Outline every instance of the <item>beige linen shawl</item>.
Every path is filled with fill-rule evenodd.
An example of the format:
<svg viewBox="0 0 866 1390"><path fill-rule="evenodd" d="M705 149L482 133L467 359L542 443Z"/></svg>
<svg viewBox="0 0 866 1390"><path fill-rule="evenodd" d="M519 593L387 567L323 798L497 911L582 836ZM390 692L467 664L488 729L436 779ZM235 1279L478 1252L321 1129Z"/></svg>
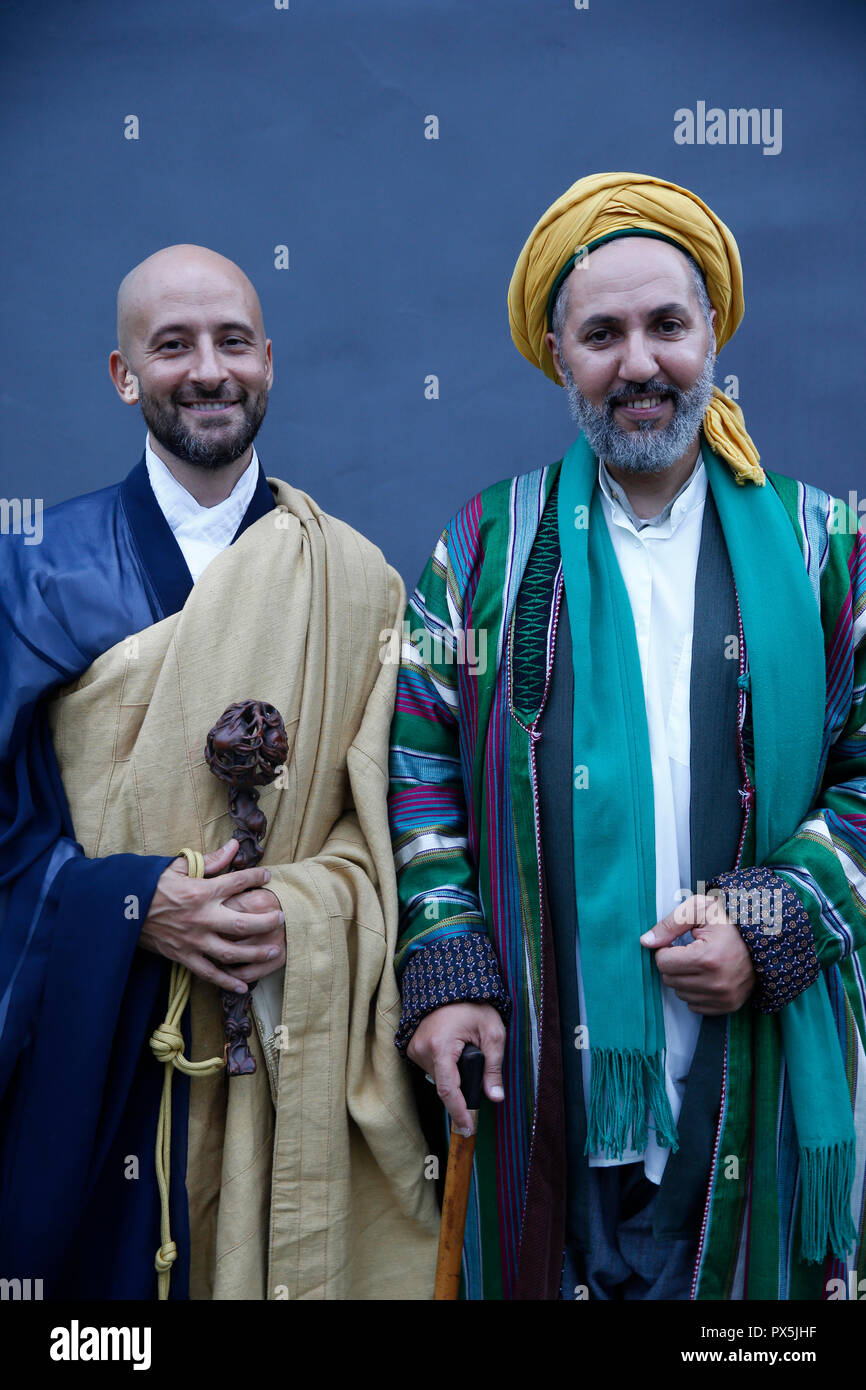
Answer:
<svg viewBox="0 0 866 1390"><path fill-rule="evenodd" d="M374 546L295 489L270 479L277 506L209 564L180 612L126 639L102 655L52 703L52 731L77 837L90 858L118 853L176 854L182 846L211 852L232 835L225 787L208 771L203 754L206 734L229 703L248 698L273 703L283 715L289 739L288 763L276 782L260 792L268 826L263 859L286 917L287 964L256 987L251 1047L259 1062L255 1077L191 1079L187 1183L192 1233L191 1297L222 1299L377 1299L432 1298L437 1212L405 1065L393 1046L400 1002L393 968L398 906L386 811L388 737L397 674L388 630L397 629L404 607L403 583ZM210 1057L223 1051L219 991L193 979L191 1059Z"/></svg>

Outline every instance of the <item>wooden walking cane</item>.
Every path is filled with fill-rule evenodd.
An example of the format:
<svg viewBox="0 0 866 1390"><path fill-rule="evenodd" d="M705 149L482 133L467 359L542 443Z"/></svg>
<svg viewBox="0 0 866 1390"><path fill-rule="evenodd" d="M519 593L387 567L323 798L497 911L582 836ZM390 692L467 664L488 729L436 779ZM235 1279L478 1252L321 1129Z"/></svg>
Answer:
<svg viewBox="0 0 866 1390"><path fill-rule="evenodd" d="M253 981L242 996L221 990L226 1044L223 1056L192 1063L184 1057L184 1038L179 1025L190 995L191 977L189 969L174 963L171 973L167 1017L150 1039L151 1050L165 1069L157 1130L155 1165L161 1212L161 1243L154 1262L158 1275L158 1298L165 1301L169 1296L171 1268L178 1256L177 1243L172 1239L170 1217L171 1136L171 1087L174 1068L193 1076L217 1075L224 1067L230 1076L256 1073L256 1064L247 1044L252 1025L249 1013ZM248 700L230 705L206 736L205 759L211 772L229 788L229 810L239 847L230 868L236 870L257 865L262 856L267 817L258 807L258 788L274 781L289 752L283 720L276 708L264 702ZM181 850L192 877L204 878L204 857L199 851Z"/></svg>
<svg viewBox="0 0 866 1390"><path fill-rule="evenodd" d="M478 1112L481 1099L484 1068L484 1054L472 1044L466 1044L458 1064L461 1090L472 1121L472 1133L468 1136L459 1135L452 1124L442 1210L434 1292L434 1301L454 1300L458 1298L467 1207L472 1175Z"/></svg>
<svg viewBox="0 0 866 1390"><path fill-rule="evenodd" d="M276 707L260 701L246 700L230 705L207 735L205 757L211 772L229 787L229 809L239 847L230 867L233 871L257 865L263 854L262 844L268 821L258 806L258 787L273 782L287 757L287 737L283 721ZM249 1014L253 982L241 996L226 990L221 991L226 1042L227 1070L230 1076L256 1073L256 1064L247 1044L252 1025Z"/></svg>

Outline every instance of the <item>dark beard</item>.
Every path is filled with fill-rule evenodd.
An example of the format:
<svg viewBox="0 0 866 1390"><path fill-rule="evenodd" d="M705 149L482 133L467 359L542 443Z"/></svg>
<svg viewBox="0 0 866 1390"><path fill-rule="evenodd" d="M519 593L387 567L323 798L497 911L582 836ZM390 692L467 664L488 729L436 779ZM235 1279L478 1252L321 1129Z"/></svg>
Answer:
<svg viewBox="0 0 866 1390"><path fill-rule="evenodd" d="M230 434L209 439L206 427L198 434L182 423L179 403L174 396L169 407L164 406L159 400L142 392L139 401L144 418L153 437L175 457L185 462L213 472L234 462L243 455L253 442L265 416L268 400L267 389L255 396L245 395L240 402L244 417ZM198 391L195 399L214 401L231 398L226 393Z"/></svg>

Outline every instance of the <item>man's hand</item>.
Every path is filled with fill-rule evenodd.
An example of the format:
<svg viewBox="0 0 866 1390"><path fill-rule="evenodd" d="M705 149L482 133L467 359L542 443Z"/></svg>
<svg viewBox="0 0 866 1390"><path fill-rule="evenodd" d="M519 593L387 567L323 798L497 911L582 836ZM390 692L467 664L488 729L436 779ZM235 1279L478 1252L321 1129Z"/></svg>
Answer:
<svg viewBox="0 0 866 1390"><path fill-rule="evenodd" d="M233 992L246 993L247 984L281 968L285 961L284 917L275 894L263 887L271 875L263 866L223 874L238 850L238 842L233 838L219 849L205 856L205 879L190 879L186 858L176 859L160 876L138 943L143 948L183 964L201 979ZM231 975L219 967L238 965Z"/></svg>
<svg viewBox="0 0 866 1390"><path fill-rule="evenodd" d="M757 981L749 951L735 925L730 922L719 899L713 896L693 895L641 937L641 944L657 950L656 963L663 981L695 1012L709 1016L735 1012L749 998ZM691 928L694 941L674 948L670 943Z"/></svg>
<svg viewBox="0 0 866 1390"><path fill-rule="evenodd" d="M471 1121L460 1087L457 1063L466 1044L471 1043L479 1047L485 1056L484 1091L491 1101L500 1102L505 1098L502 1083L502 1068L506 1031L499 1013L491 1004L455 1003L442 1006L423 1018L415 1031L407 1048L407 1055L435 1079L438 1093L450 1114L453 1124L463 1133L471 1133Z"/></svg>

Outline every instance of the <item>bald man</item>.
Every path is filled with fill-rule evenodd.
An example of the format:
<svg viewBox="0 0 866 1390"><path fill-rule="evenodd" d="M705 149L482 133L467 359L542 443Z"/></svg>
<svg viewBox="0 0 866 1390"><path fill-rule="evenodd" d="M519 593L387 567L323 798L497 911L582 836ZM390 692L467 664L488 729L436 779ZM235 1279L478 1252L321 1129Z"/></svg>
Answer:
<svg viewBox="0 0 866 1390"><path fill-rule="evenodd" d="M261 307L255 289L241 269L222 256L204 248L182 245L160 250L131 271L119 286L117 319L118 347L110 356L110 373L120 396L127 404L139 405L149 429L146 461L151 482L160 475L159 462L202 508L210 512L229 498L241 478L250 473L242 495L251 498L258 472L252 443L265 415L273 374L271 343L265 336Z"/></svg>
<svg viewBox="0 0 866 1390"><path fill-rule="evenodd" d="M401 581L374 546L296 489L263 473L254 446L273 381L272 354L255 288L237 265L207 248L181 244L160 250L129 272L120 286L111 378L123 402L140 408L148 428L143 458L122 482L49 510L40 547L4 546L0 641L8 664L0 713L0 916L0 1266L7 1277L39 1277L45 1298L422 1298L431 1296L437 1216L408 1080L390 1042L400 1007L392 966L397 904L386 814L387 738L397 670L380 658L380 633L397 623L404 599ZM238 870L225 786L210 774L202 756L208 731L230 704L250 698L276 706L288 729L287 765L260 797L268 823L261 866ZM225 1079L221 989L249 998L254 1074ZM189 1077L189 1060L212 1065Z"/></svg>

